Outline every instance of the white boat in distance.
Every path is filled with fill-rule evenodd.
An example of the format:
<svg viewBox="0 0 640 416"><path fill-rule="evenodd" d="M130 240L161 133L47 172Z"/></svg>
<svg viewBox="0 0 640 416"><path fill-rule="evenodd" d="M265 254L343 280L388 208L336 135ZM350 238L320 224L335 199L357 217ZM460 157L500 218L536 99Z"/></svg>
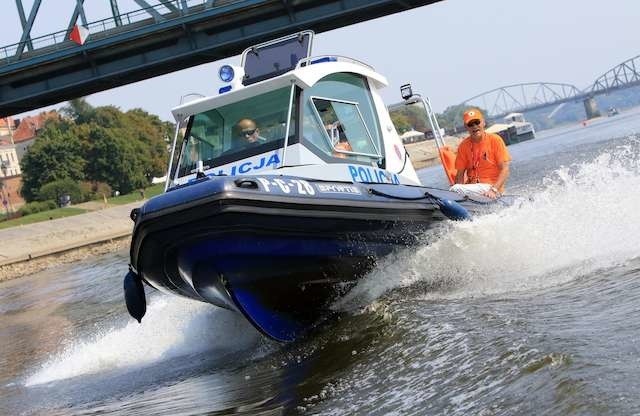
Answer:
<svg viewBox="0 0 640 416"><path fill-rule="evenodd" d="M494 123L485 130L488 132L498 134L502 137L506 145L517 143L535 138L535 130L533 124L525 120L523 113L514 112L507 115L503 118L503 123Z"/></svg>

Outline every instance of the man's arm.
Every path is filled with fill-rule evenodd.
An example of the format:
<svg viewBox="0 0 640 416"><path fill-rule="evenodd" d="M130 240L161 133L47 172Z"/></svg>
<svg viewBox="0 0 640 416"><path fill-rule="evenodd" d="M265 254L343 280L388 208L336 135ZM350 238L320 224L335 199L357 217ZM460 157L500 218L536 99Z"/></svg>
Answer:
<svg viewBox="0 0 640 416"><path fill-rule="evenodd" d="M458 170L457 171L455 181L456 184L464 184L464 181L466 169L460 169Z"/></svg>
<svg viewBox="0 0 640 416"><path fill-rule="evenodd" d="M504 161L506 162L499 163L498 166L500 170L498 177L496 181L493 185L498 190L502 188L508 177L510 172L509 169L509 161Z"/></svg>

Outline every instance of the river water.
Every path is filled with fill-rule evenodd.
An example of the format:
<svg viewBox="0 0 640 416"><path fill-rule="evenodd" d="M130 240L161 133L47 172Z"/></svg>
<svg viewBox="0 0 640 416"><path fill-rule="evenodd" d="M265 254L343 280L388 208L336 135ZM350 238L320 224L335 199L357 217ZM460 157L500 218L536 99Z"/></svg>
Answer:
<svg viewBox="0 0 640 416"><path fill-rule="evenodd" d="M339 315L309 338L287 346L265 340L238 316L211 306L147 291L150 300L147 315L141 325L128 317L122 299L122 278L127 268L127 252L117 252L0 284L0 415L143 415L298 414L331 415L640 415L640 138L640 110L582 124L541 132L535 140L511 146L513 160L509 191L532 199L467 223L455 223L424 236L425 244L383 260L377 268L336 305ZM442 185L443 175L434 168L419 172L427 184Z"/></svg>

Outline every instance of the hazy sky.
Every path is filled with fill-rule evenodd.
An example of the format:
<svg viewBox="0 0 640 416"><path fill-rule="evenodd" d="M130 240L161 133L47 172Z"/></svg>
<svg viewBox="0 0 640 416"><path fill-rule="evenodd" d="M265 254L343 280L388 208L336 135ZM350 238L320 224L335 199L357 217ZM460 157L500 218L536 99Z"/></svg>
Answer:
<svg viewBox="0 0 640 416"><path fill-rule="evenodd" d="M430 96L435 110L439 111L480 93L505 85L536 81L569 83L583 89L605 72L624 61L640 54L640 0L446 0L439 3L316 35L314 55L333 54L349 56L369 63L391 83L382 95L388 104L400 101L399 86L408 82L414 84L414 91ZM194 92L213 95L217 86L217 69L222 62L237 63L239 58L235 57L216 63L208 64L88 96L88 101L94 105L115 105L124 110L140 107L165 119L170 119L170 108L178 104L182 95ZM32 35L37 36L66 28L76 0L44 0ZM0 27L0 47L19 41L21 31L14 1L4 0L3 23ZM86 0L85 5L88 20L93 21L110 16L109 0ZM140 8L131 0L119 0L121 13ZM23 0L28 16L33 0Z"/></svg>

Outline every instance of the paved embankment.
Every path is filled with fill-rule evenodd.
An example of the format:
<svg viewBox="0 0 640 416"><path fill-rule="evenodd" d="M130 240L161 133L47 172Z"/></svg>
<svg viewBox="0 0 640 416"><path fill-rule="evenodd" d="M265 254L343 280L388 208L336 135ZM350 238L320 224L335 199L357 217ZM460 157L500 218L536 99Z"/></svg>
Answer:
<svg viewBox="0 0 640 416"><path fill-rule="evenodd" d="M129 214L132 209L141 205L143 201L133 203L95 211L83 214L4 229L0 230L0 266L17 263L67 251L77 248L125 237L132 233L133 223L130 219Z"/></svg>

